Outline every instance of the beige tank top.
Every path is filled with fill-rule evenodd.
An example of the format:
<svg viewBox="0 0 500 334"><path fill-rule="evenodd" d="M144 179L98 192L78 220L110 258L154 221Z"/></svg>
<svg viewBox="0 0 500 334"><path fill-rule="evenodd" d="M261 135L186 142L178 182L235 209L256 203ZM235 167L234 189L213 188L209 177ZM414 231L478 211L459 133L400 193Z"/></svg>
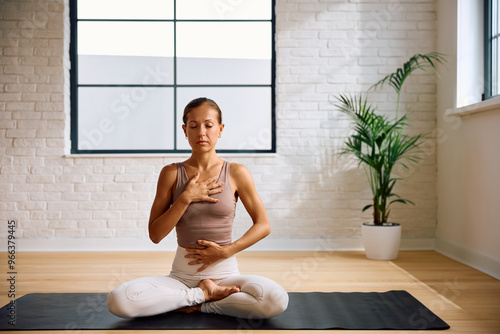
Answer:
<svg viewBox="0 0 500 334"><path fill-rule="evenodd" d="M195 202L190 204L176 226L177 241L179 245L187 247L199 247L198 240L206 240L214 242L220 245L226 245L231 243L232 227L235 214L236 202L230 183L230 165L226 160L224 162L217 182L224 182L223 188L223 192L209 196L219 199L218 203L206 202ZM177 163L177 180L173 199L175 202L184 190L189 180L186 170L183 163Z"/></svg>

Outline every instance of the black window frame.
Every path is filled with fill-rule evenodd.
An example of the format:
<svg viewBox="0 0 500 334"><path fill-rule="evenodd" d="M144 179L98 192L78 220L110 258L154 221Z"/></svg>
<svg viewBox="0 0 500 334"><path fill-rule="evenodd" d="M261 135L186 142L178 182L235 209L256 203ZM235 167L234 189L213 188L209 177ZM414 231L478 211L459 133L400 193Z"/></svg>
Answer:
<svg viewBox="0 0 500 334"><path fill-rule="evenodd" d="M174 18L170 20L114 20L114 21L144 21L174 22L174 54L173 58L174 64L174 83L171 85L164 85L160 84L156 85L80 85L78 83L78 60L77 39L78 35L77 26L77 21L112 21L113 20L95 19L78 19L77 12L77 0L69 0L70 28L70 61L71 65L70 72L70 126L71 154L152 154L156 153L163 154L181 154L190 153L191 150L181 149L177 149L177 132L180 131L175 124L177 117L177 87L270 87L271 91L271 149L216 149L217 153L263 154L276 153L276 58L275 42L276 28L276 21L275 4L276 0L270 0L271 4L271 20L258 20L244 19L240 20L214 19L197 20L177 19L176 6L176 0L174 0ZM209 85L187 85L177 84L176 43L175 29L177 22L271 22L271 85L253 85L237 84L223 85L219 84ZM166 87L173 88L174 92L173 115L174 149L142 149L138 150L130 149L99 149L83 150L78 148L78 87L100 87Z"/></svg>
<svg viewBox="0 0 500 334"><path fill-rule="evenodd" d="M491 99L500 95L499 87L495 87L494 85L498 86L499 78L495 77L498 75L498 57L500 56L498 52L498 46L500 42L500 31L492 31L497 29L498 25L497 18L492 16L496 13L493 13L494 10L498 11L500 4L498 0L484 0L484 87L483 100Z"/></svg>

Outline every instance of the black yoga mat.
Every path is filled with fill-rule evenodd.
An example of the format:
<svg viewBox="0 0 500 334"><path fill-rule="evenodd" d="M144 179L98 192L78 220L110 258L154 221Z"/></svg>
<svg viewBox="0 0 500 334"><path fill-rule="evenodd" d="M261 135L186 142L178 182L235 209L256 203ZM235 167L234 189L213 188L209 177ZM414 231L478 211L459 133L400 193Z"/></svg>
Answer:
<svg viewBox="0 0 500 334"><path fill-rule="evenodd" d="M383 293L363 293L359 292L345 293L336 292L330 293L317 292L307 293L289 293L290 300L288 308L283 314L271 319L244 319L212 314L194 313L188 314L176 312L150 317L123 319L113 315L107 310L105 293L36 293L26 295L0 309L0 330L75 330L120 329L135 330L154 329L173 330L232 329L236 330L263 329L273 330L328 329L379 330L383 329L406 330L426 330L447 329L449 326L406 291L390 291Z"/></svg>

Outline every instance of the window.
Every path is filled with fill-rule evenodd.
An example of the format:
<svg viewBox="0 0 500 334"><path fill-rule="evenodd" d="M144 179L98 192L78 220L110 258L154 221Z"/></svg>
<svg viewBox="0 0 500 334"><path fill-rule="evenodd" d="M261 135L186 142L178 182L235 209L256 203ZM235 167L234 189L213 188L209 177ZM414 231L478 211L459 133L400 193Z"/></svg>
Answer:
<svg viewBox="0 0 500 334"><path fill-rule="evenodd" d="M226 127L218 145L218 152L227 153L241 152L264 153L275 152L275 103L274 0L70 0L71 31L71 129L72 153L182 153L191 151L181 128L183 107L193 98L204 96L214 99L222 109Z"/></svg>
<svg viewBox="0 0 500 334"><path fill-rule="evenodd" d="M499 0L485 0L485 7L484 11L485 15L485 82L484 100L499 95L500 69L499 56L500 44L499 42L500 34L499 23L500 25L499 14L500 16L499 7Z"/></svg>

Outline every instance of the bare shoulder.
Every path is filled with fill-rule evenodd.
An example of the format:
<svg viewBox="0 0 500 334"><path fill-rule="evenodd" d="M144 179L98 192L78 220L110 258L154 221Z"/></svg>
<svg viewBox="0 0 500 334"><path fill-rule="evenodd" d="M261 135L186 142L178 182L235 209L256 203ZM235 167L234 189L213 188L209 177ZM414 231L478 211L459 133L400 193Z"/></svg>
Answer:
<svg viewBox="0 0 500 334"><path fill-rule="evenodd" d="M161 187L165 187L168 189L172 187L177 179L177 167L175 163L171 164L170 164L163 167L160 173L158 181L158 186Z"/></svg>
<svg viewBox="0 0 500 334"><path fill-rule="evenodd" d="M230 172L232 176L239 176L250 175L250 172L243 164L232 162L230 164Z"/></svg>
<svg viewBox="0 0 500 334"><path fill-rule="evenodd" d="M162 175L166 177L170 177L173 175L175 178L177 174L177 165L176 163L172 163L172 164L167 165L162 168L160 175Z"/></svg>
<svg viewBox="0 0 500 334"><path fill-rule="evenodd" d="M252 176L250 172L243 164L237 163L232 162L231 164L230 162L230 171L231 179L235 181L237 185L241 186L251 184L253 184L253 180Z"/></svg>
<svg viewBox="0 0 500 334"><path fill-rule="evenodd" d="M177 168L177 163L173 163L171 164L165 165L162 169L162 173L168 173L175 172L176 174Z"/></svg>

